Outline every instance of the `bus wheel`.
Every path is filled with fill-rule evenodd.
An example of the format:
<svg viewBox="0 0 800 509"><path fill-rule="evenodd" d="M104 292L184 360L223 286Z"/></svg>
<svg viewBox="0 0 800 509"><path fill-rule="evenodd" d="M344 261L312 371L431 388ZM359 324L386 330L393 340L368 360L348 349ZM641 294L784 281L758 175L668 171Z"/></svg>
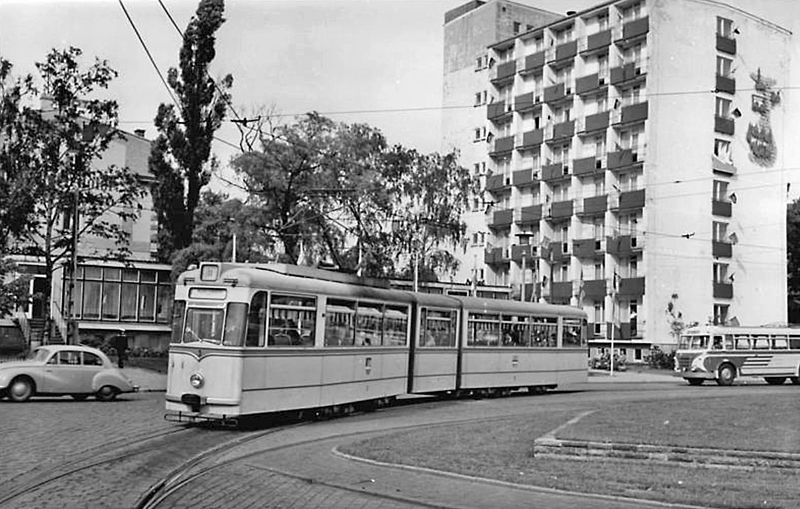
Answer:
<svg viewBox="0 0 800 509"><path fill-rule="evenodd" d="M699 386L703 384L704 383L704 379L700 378L686 378L685 380L692 386Z"/></svg>
<svg viewBox="0 0 800 509"><path fill-rule="evenodd" d="M784 383L786 379L786 377L766 377L764 378L767 383L771 385L780 385Z"/></svg>
<svg viewBox="0 0 800 509"><path fill-rule="evenodd" d="M794 376L790 377L791 382L796 385L800 385L800 376Z"/></svg>
<svg viewBox="0 0 800 509"><path fill-rule="evenodd" d="M732 365L728 364L723 364L719 369L718 376L716 380L718 385L723 386L731 386L735 378L735 369Z"/></svg>

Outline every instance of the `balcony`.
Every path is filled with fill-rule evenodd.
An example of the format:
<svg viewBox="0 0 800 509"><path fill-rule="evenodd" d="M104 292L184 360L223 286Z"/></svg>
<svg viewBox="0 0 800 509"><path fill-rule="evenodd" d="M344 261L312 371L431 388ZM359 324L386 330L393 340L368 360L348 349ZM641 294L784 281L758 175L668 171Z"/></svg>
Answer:
<svg viewBox="0 0 800 509"><path fill-rule="evenodd" d="M514 110L520 112L527 111L532 109L536 107L541 101L540 96L535 95L533 91L528 93L522 94L515 97L514 106Z"/></svg>
<svg viewBox="0 0 800 509"><path fill-rule="evenodd" d="M543 142L544 136L544 129L534 129L534 130L523 133L520 141L517 146L517 149L526 149L538 147Z"/></svg>
<svg viewBox="0 0 800 509"><path fill-rule="evenodd" d="M569 219L573 213L573 201L571 200L564 201L554 202L550 205L549 215L548 219L553 220Z"/></svg>
<svg viewBox="0 0 800 509"><path fill-rule="evenodd" d="M617 67L611 68L609 77L611 85L619 86L637 78L646 73L640 62L629 62Z"/></svg>
<svg viewBox="0 0 800 509"><path fill-rule="evenodd" d="M484 262L488 264L500 263L503 258L503 250L502 246L497 248L487 249L484 254Z"/></svg>
<svg viewBox="0 0 800 509"><path fill-rule="evenodd" d="M573 137L575 130L575 120L569 120L568 121L557 123L553 125L551 130L549 130L549 135L547 141L549 142L561 140Z"/></svg>
<svg viewBox="0 0 800 509"><path fill-rule="evenodd" d="M534 171L531 167L531 169L516 171L512 173L512 184L517 187L521 187L530 186L538 182Z"/></svg>
<svg viewBox="0 0 800 509"><path fill-rule="evenodd" d="M572 282L553 282L551 285L551 290L550 295L552 299L570 299L572 296Z"/></svg>
<svg viewBox="0 0 800 509"><path fill-rule="evenodd" d="M648 118L648 101L644 101L638 103L625 106L622 107L618 114L615 114L615 124L628 124L643 121Z"/></svg>
<svg viewBox="0 0 800 509"><path fill-rule="evenodd" d="M509 153L513 150L514 146L514 136L505 136L507 137L498 138L496 139L492 150L489 155L492 157Z"/></svg>
<svg viewBox="0 0 800 509"><path fill-rule="evenodd" d="M491 220L488 224L488 228L499 229L504 229L509 228L513 222L513 209L506 209L504 210L499 210L494 212Z"/></svg>
<svg viewBox="0 0 800 509"><path fill-rule="evenodd" d="M585 198L582 203L583 205L579 215L584 216L599 216L604 214L608 207L607 195L600 195L602 196L597 196Z"/></svg>
<svg viewBox="0 0 800 509"><path fill-rule="evenodd" d="M628 256L634 252L634 241L632 235L621 235L613 237L610 236L606 238L606 253L619 257Z"/></svg>
<svg viewBox="0 0 800 509"><path fill-rule="evenodd" d="M596 256L603 254L602 247L602 240L592 238L590 239L579 239L573 241L573 252L576 257L583 258L593 258Z"/></svg>
<svg viewBox="0 0 800 509"><path fill-rule="evenodd" d="M628 167L636 164L640 164L638 153L633 151L633 149L624 149L614 152L608 152L607 157L607 166L609 170L614 170Z"/></svg>
<svg viewBox="0 0 800 509"><path fill-rule="evenodd" d="M527 260L531 260L537 256L537 247L530 244L524 245L513 245L511 248L511 259L516 262L521 262L524 257Z"/></svg>
<svg viewBox="0 0 800 509"><path fill-rule="evenodd" d="M730 161L724 161L716 156L712 154L712 171L717 172L725 173L729 175L735 175L737 171L735 165Z"/></svg>
<svg viewBox="0 0 800 509"><path fill-rule="evenodd" d="M617 44L625 44L631 40L645 34L649 31L649 17L646 16L641 18L633 20L623 24L622 31L622 38L616 41Z"/></svg>
<svg viewBox="0 0 800 509"><path fill-rule="evenodd" d="M575 86L576 90L576 94L581 95L595 91L607 85L606 77L601 77L599 73L598 73L577 78Z"/></svg>
<svg viewBox="0 0 800 509"><path fill-rule="evenodd" d="M517 224L524 225L533 224L537 223L541 220L542 216L542 205L538 204L521 208L520 218Z"/></svg>
<svg viewBox="0 0 800 509"><path fill-rule="evenodd" d="M594 156L573 160L573 175L580 176L592 175L602 171L602 160L598 159Z"/></svg>
<svg viewBox="0 0 800 509"><path fill-rule="evenodd" d="M487 177L485 188L486 191L493 192L501 190L506 187L506 182L504 174L495 174Z"/></svg>
<svg viewBox="0 0 800 509"><path fill-rule="evenodd" d="M559 83L554 85L544 88L544 101L547 103L555 102L565 98L567 95L571 94L571 89L569 92L564 83Z"/></svg>
<svg viewBox="0 0 800 509"><path fill-rule="evenodd" d="M557 64L566 63L565 60L574 58L577 54L577 40L573 40L559 45L555 47L555 51L552 59L548 64Z"/></svg>
<svg viewBox="0 0 800 509"><path fill-rule="evenodd" d="M638 333L635 320L628 322L621 322L619 326L615 325L613 327L614 340L629 340L638 336ZM611 338L612 325L609 321L606 325L606 338L609 339Z"/></svg>
<svg viewBox="0 0 800 509"><path fill-rule="evenodd" d="M644 277L632 277L628 278L620 278L619 284L618 295L629 297L640 296L644 294L645 290L645 281Z"/></svg>
<svg viewBox="0 0 800 509"><path fill-rule="evenodd" d="M716 241L712 241L712 256L717 257L732 258L732 244L728 242Z"/></svg>
<svg viewBox="0 0 800 509"><path fill-rule="evenodd" d="M716 298L733 299L733 285L729 283L723 283L713 282L713 297Z"/></svg>
<svg viewBox="0 0 800 509"><path fill-rule="evenodd" d="M737 45L735 39L730 38L718 35L716 37L716 48L717 50L731 55L735 55L737 50Z"/></svg>
<svg viewBox="0 0 800 509"><path fill-rule="evenodd" d="M512 61L501 63L496 66L496 70L494 76L490 81L496 86L502 85L513 80L516 72L516 61Z"/></svg>
<svg viewBox="0 0 800 509"><path fill-rule="evenodd" d="M608 29L588 36L586 40L586 48L580 52L583 54L587 54L597 50L605 48L610 45L612 29Z"/></svg>
<svg viewBox="0 0 800 509"><path fill-rule="evenodd" d="M735 128L734 119L729 117L725 117L715 116L715 132L723 134L732 135L734 134Z"/></svg>
<svg viewBox="0 0 800 509"><path fill-rule="evenodd" d="M542 181L553 181L571 177L570 176L568 166L564 165L565 164L559 162L554 164L544 165L542 167Z"/></svg>
<svg viewBox="0 0 800 509"><path fill-rule="evenodd" d="M730 217L732 216L732 206L731 202L725 201L712 200L712 214L717 216Z"/></svg>
<svg viewBox="0 0 800 509"><path fill-rule="evenodd" d="M717 75L716 78L716 92L723 92L731 94L735 94L736 88L735 83L735 79L729 77Z"/></svg>
<svg viewBox="0 0 800 509"><path fill-rule="evenodd" d="M606 287L606 281L603 279L599 280L584 280L583 284L583 288L584 296L591 299L596 300L600 300L605 298L607 292Z"/></svg>
<svg viewBox="0 0 800 509"><path fill-rule="evenodd" d="M589 133L595 131L606 129L609 125L609 111L604 111L584 117L584 124L581 132Z"/></svg>
<svg viewBox="0 0 800 509"><path fill-rule="evenodd" d="M487 105L487 119L493 122L499 122L511 118L512 113L510 104L506 105L505 101L501 101L493 103Z"/></svg>
<svg viewBox="0 0 800 509"><path fill-rule="evenodd" d="M570 258L569 246L569 242L556 241L552 241L549 245L550 251L550 255L551 261L564 261Z"/></svg>
<svg viewBox="0 0 800 509"><path fill-rule="evenodd" d="M526 56L524 60L524 67L519 71L522 73L527 73L539 70L544 66L545 62L545 49L536 53L531 54Z"/></svg>

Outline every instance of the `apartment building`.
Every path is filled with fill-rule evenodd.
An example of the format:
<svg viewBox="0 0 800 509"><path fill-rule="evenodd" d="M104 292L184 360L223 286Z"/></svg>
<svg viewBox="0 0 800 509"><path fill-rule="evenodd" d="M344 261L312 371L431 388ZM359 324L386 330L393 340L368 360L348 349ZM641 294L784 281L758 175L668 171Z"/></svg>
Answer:
<svg viewBox="0 0 800 509"><path fill-rule="evenodd" d="M797 105L781 90L789 85L793 38L789 30L733 6L711 0L627 0L607 2L581 12L550 16L531 7L543 22L481 48L463 41L464 34L485 33L477 24L496 26L504 1L474 5L445 22L445 56L458 54L460 43L469 46L463 57L472 60L472 75L445 64L443 149L460 148L464 165L472 165L484 189L465 218L472 240L460 278L483 271L485 283L510 286L518 298L581 306L591 321L591 356L613 344L633 360L639 360L652 345L674 348L676 322L763 324L786 321L785 168L799 167L788 132L798 122ZM471 101L476 105L470 113L446 107Z"/></svg>

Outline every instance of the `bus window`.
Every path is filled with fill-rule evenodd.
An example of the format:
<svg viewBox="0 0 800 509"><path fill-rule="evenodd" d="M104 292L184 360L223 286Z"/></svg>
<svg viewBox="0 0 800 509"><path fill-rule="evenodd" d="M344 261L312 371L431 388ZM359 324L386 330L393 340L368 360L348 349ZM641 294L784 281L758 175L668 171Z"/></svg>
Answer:
<svg viewBox="0 0 800 509"><path fill-rule="evenodd" d="M355 332L354 322L355 308L355 302L342 300L328 299L325 314L326 318L325 327L325 346L352 346Z"/></svg>
<svg viewBox="0 0 800 509"><path fill-rule="evenodd" d="M367 303L360 302L356 311L356 331L354 344L357 346L378 346L382 344L383 318L383 304Z"/></svg>
<svg viewBox="0 0 800 509"><path fill-rule="evenodd" d="M563 325L563 339L562 343L564 347L578 347L582 346L581 337L581 324L579 320L575 319L564 319Z"/></svg>
<svg viewBox="0 0 800 509"><path fill-rule="evenodd" d="M788 340L786 336L776 336L774 337L773 338L773 348L776 349L788 349Z"/></svg>
<svg viewBox="0 0 800 509"><path fill-rule="evenodd" d="M182 300L176 300L173 306L172 317L171 340L172 343L180 343L186 305L186 301Z"/></svg>
<svg viewBox="0 0 800 509"><path fill-rule="evenodd" d="M315 328L316 310L316 298L308 297L278 294L272 293L270 300L269 311L268 346L314 346L313 332Z"/></svg>
<svg viewBox="0 0 800 509"><path fill-rule="evenodd" d="M724 349L727 350L732 350L734 347L734 343L733 336L727 333L724 337Z"/></svg>
<svg viewBox="0 0 800 509"><path fill-rule="evenodd" d="M246 327L246 320L248 305L244 303L228 303L227 309L223 343L226 346L242 346Z"/></svg>
<svg viewBox="0 0 800 509"><path fill-rule="evenodd" d="M738 350L750 350L750 340L749 336L743 335L734 335L735 347Z"/></svg>
<svg viewBox="0 0 800 509"><path fill-rule="evenodd" d="M800 336L790 336L789 339L789 348L793 350L800 350Z"/></svg>
<svg viewBox="0 0 800 509"><path fill-rule="evenodd" d="M712 349L717 350L719 350L723 348L723 337L719 335L714 335L713 338L712 345Z"/></svg>
<svg viewBox="0 0 800 509"><path fill-rule="evenodd" d="M222 336L224 311L220 308L188 308L186 315L186 325L184 330L183 339L184 343L200 341L209 342L219 344Z"/></svg>
<svg viewBox="0 0 800 509"><path fill-rule="evenodd" d="M500 341L500 332L499 315L494 314L470 313L468 320L469 333L468 342L468 346L498 346Z"/></svg>
<svg viewBox="0 0 800 509"><path fill-rule="evenodd" d="M257 292L254 296L251 302L248 318L247 334L245 340L245 347L264 347L266 321L267 303L267 296L266 292Z"/></svg>
<svg viewBox="0 0 800 509"><path fill-rule="evenodd" d="M754 349L765 350L770 348L770 341L768 336L753 336L752 347Z"/></svg>
<svg viewBox="0 0 800 509"><path fill-rule="evenodd" d="M557 318L534 318L534 323L532 329L532 339L531 346L536 347L557 347Z"/></svg>
<svg viewBox="0 0 800 509"><path fill-rule="evenodd" d="M421 316L421 327L422 333L419 340L419 346L426 347L434 347L455 346L455 330L456 324L455 311L423 309Z"/></svg>
<svg viewBox="0 0 800 509"><path fill-rule="evenodd" d="M386 306L384 313L384 337L383 344L389 346L405 346L407 343L408 327L408 308L404 307Z"/></svg>

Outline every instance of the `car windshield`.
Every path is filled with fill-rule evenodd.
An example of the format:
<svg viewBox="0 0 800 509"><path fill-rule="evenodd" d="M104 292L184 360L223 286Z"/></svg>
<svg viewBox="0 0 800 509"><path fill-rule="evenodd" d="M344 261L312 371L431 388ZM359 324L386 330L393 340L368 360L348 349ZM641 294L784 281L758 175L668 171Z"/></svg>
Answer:
<svg viewBox="0 0 800 509"><path fill-rule="evenodd" d="M37 348L29 353L25 360L31 360L35 361L44 362L48 358L50 354L50 350L46 348Z"/></svg>

